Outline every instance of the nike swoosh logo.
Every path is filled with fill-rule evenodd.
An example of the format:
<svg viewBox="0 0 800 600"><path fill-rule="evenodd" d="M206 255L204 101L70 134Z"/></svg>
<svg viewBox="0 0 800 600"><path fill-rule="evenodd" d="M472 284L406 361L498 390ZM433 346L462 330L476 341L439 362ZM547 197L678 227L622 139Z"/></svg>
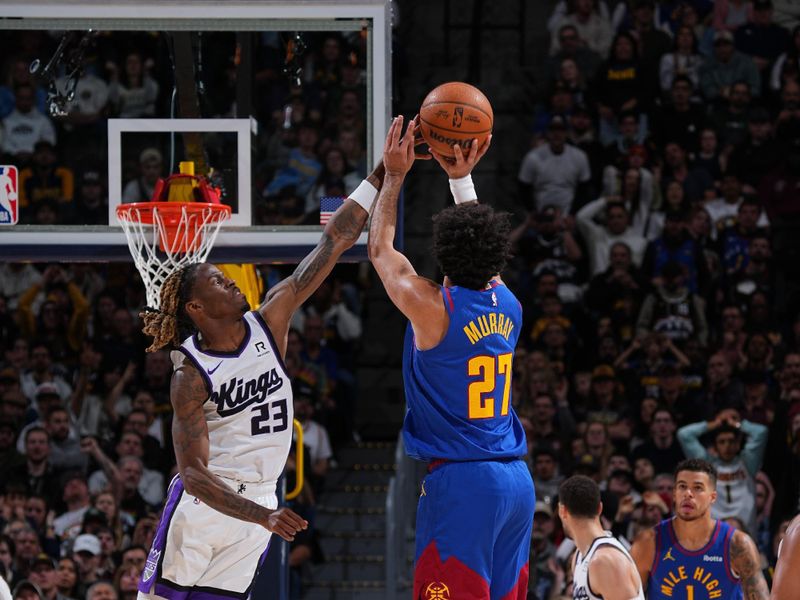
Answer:
<svg viewBox="0 0 800 600"><path fill-rule="evenodd" d="M221 361L212 369L208 369L207 371L209 375L212 375L221 365L223 361Z"/></svg>

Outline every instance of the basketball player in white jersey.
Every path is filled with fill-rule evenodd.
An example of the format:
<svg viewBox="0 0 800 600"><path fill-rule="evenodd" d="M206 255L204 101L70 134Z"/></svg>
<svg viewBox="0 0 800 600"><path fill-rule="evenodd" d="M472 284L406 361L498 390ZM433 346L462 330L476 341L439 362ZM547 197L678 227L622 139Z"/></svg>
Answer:
<svg viewBox="0 0 800 600"><path fill-rule="evenodd" d="M775 569L770 600L800 600L800 585L798 585L798 573L800 573L800 515L797 515L790 523L779 546L777 563Z"/></svg>
<svg viewBox="0 0 800 600"><path fill-rule="evenodd" d="M284 467L292 439L293 402L291 384L283 363L291 317L330 273L341 254L355 243L362 231L383 179L382 162L333 215L315 249L300 263L292 275L271 289L259 309L251 312L245 297L234 283L208 262L189 266L169 275L160 292L161 309L144 313L144 332L154 337L150 352L168 345L178 350L172 354L176 366L171 383L174 447L180 473L170 485L162 516L139 584L139 600L168 599L194 600L247 599L273 532L290 542L298 531L307 528L307 522L287 508L277 508L276 483Z"/></svg>
<svg viewBox="0 0 800 600"><path fill-rule="evenodd" d="M576 475L563 482L560 486L558 512L566 534L575 542L577 549L575 555L573 571L573 600L644 600L642 584L633 560L623 545L603 529L599 518L602 510L599 488L593 480L584 476Z"/></svg>

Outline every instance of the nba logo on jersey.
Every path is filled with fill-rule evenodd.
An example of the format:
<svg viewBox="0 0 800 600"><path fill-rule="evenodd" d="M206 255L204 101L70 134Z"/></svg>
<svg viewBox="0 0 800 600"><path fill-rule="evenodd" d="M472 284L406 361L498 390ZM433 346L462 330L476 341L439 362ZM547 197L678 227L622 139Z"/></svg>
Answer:
<svg viewBox="0 0 800 600"><path fill-rule="evenodd" d="M18 171L16 166L0 166L0 225L13 225L17 223L19 214L18 209Z"/></svg>

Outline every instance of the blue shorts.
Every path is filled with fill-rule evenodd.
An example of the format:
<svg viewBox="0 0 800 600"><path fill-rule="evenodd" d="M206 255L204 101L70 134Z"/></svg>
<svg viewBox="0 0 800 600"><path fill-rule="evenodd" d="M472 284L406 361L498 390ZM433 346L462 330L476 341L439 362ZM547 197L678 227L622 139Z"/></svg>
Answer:
<svg viewBox="0 0 800 600"><path fill-rule="evenodd" d="M416 555L413 600L429 600L435 598L457 598L461 600L525 600L527 593L529 549L535 502L534 486L526 464L522 460L496 461L447 462L438 465L424 478L417 514Z"/></svg>

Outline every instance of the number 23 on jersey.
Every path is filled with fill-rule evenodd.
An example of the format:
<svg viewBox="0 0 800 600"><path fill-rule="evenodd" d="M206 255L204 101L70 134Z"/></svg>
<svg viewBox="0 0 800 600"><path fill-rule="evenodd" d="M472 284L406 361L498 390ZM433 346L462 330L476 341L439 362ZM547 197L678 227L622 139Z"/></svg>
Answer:
<svg viewBox="0 0 800 600"><path fill-rule="evenodd" d="M468 362L468 375L472 380L468 388L468 419L487 419L496 417L496 405L495 396L497 391L496 386L497 375L504 376L502 403L500 409L500 416L508 415L512 375L512 353L506 353L495 356L481 355L471 358Z"/></svg>

